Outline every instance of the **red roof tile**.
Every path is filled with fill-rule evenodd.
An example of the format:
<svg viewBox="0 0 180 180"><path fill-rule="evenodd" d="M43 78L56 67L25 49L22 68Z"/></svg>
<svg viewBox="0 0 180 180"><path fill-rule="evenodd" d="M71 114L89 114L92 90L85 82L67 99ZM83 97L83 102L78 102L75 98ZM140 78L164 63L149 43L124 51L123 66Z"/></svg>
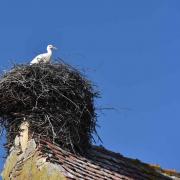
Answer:
<svg viewBox="0 0 180 180"><path fill-rule="evenodd" d="M153 168L149 165L133 159L127 158L117 153L109 151L102 147L98 147L94 146L90 149L87 156L85 157L68 152L53 144L47 141L41 140L39 147L40 150L43 155L45 154L48 158L46 159L51 162L59 165L63 168L63 172L65 176L69 179L95 180L125 180L167 180L172 178L162 175L160 171L158 172Z"/></svg>

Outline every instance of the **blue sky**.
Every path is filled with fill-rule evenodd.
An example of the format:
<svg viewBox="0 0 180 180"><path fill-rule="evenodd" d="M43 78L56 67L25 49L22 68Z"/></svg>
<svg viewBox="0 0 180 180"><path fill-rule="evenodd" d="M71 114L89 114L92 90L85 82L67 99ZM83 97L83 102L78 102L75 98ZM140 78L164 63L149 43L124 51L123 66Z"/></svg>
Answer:
<svg viewBox="0 0 180 180"><path fill-rule="evenodd" d="M12 62L23 63L27 63L36 55L45 51L47 44L54 44L60 49L54 53L54 57L61 57L67 62L81 69L85 69L87 75L98 87L101 92L102 98L97 101L97 106L108 108L112 107L116 110L109 110L99 113L99 124L101 127L98 132L103 141L103 146L109 149L129 157L136 158L148 163L159 164L164 168L176 169L180 172L180 163L179 158L180 147L179 143L180 135L179 129L180 125L180 85L179 81L180 77L180 1L176 0L153 0L149 1L139 0L128 0L124 1L120 0L93 0L89 1L79 0L57 0L51 1L41 0L37 1L33 0L29 1L13 1L7 0L1 2L0 11L0 69L4 70L10 67ZM0 169L2 169L4 151L2 144L5 138L1 138L0 165Z"/></svg>

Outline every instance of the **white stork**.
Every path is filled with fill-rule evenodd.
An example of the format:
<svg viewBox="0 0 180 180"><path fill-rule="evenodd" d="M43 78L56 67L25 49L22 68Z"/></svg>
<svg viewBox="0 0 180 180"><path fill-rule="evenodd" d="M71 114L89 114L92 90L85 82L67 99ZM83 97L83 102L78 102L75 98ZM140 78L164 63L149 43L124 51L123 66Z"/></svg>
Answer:
<svg viewBox="0 0 180 180"><path fill-rule="evenodd" d="M53 49L58 49L52 45L48 45L47 48L47 53L40 54L35 57L30 63L30 65L34 64L43 63L49 63L51 60Z"/></svg>

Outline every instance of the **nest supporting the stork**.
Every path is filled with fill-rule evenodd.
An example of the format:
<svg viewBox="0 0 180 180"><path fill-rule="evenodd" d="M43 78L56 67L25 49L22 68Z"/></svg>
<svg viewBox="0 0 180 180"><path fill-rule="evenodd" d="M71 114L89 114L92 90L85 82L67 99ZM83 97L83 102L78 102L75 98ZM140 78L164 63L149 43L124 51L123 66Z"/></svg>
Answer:
<svg viewBox="0 0 180 180"><path fill-rule="evenodd" d="M88 80L80 72L69 65L62 62L51 64L35 64L31 66L29 65L15 65L12 69L1 76L0 83L0 123L1 127L6 129L7 135L7 144L11 147L14 140L19 131L20 124L24 121L28 121L31 134L37 141L41 138L46 138L54 143L58 144L63 148L78 153L85 153L87 149L91 146L93 138L93 134L96 134L96 128L97 118L94 105L94 98L98 97L98 93L94 89L92 83Z"/></svg>

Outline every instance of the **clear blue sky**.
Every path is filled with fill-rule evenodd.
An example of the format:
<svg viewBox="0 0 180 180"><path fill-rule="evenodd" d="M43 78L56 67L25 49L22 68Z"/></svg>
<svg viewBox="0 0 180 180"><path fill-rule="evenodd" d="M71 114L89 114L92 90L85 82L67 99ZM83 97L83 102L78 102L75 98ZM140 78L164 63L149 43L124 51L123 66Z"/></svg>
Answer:
<svg viewBox="0 0 180 180"><path fill-rule="evenodd" d="M10 67L12 60L21 63L26 63L32 59L35 55L44 51L47 44L55 44L59 49L54 55L54 57L61 57L67 62L81 69L86 69L89 78L98 85L102 98L98 100L97 105L103 107L113 107L117 110L109 110L99 115L99 124L101 127L98 131L103 141L103 145L109 149L129 157L137 158L145 162L159 164L164 168L176 169L180 171L180 146L179 142L180 136L180 53L180 0L153 0L149 1L141 0L97 0L91 0L87 1L81 0L54 0L49 1L45 0L36 0L26 1L22 0L14 1L7 0L1 2L0 9L0 70ZM1 144L1 155L2 158L4 152ZM1 157L0 169L4 161Z"/></svg>

